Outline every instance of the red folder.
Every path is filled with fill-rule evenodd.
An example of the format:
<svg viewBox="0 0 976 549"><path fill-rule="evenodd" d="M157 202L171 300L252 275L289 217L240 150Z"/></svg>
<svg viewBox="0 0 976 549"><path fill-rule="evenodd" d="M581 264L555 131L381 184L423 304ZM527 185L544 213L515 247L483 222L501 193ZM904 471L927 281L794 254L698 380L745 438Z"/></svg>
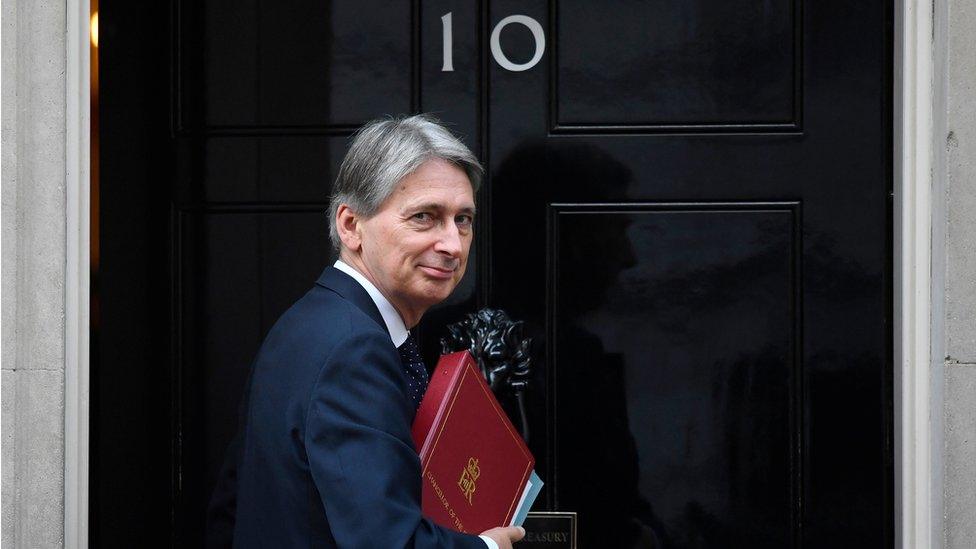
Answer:
<svg viewBox="0 0 976 549"><path fill-rule="evenodd" d="M469 534L478 534L490 528L510 525L534 466L534 458L492 393L470 353L463 351L442 356L432 375L428 388L416 415L412 430L413 440L420 454L422 475L422 510L424 515L439 525Z"/></svg>

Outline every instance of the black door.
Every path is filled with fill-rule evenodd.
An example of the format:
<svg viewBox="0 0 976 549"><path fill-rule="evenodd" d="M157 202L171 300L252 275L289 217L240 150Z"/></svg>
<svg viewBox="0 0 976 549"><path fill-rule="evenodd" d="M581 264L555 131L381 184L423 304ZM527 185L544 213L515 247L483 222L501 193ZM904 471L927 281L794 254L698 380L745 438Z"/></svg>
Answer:
<svg viewBox="0 0 976 549"><path fill-rule="evenodd" d="M529 396L531 444L547 486L536 509L578 512L580 547L892 546L890 168L891 8L886 2L714 1L664 2L506 1L478 2L178 2L147 7L101 1L101 208L92 412L92 540L97 547L151 543L193 547L203 540L203 510L236 425L236 409L249 363L268 328L331 259L324 213L330 186L352 130L385 113L433 112L460 134L487 166L471 271L451 300L428 314L420 328L430 364L444 325L482 306L500 307L523 321L534 340L535 378Z"/></svg>

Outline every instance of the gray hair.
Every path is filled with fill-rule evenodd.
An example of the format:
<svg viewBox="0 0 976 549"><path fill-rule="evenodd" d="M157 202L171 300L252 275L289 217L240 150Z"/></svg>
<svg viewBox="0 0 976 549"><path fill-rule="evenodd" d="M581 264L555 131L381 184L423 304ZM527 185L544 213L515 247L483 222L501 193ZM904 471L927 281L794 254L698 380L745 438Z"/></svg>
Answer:
<svg viewBox="0 0 976 549"><path fill-rule="evenodd" d="M368 218L373 215L393 192L400 181L430 159L438 158L452 163L465 172L475 193L480 186L483 168L472 152L457 138L434 118L424 113L408 117L397 117L372 121L366 124L355 134L348 152L341 163L330 200L329 221L330 238L335 249L340 251L341 243L336 225L336 215L340 204L346 204L355 212Z"/></svg>

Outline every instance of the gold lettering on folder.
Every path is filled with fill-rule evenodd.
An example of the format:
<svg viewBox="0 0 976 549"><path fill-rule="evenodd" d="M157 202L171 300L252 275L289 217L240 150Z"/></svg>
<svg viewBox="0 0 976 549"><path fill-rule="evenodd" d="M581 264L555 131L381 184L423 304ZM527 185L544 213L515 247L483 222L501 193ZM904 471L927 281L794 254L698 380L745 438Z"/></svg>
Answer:
<svg viewBox="0 0 976 549"><path fill-rule="evenodd" d="M480 475L480 470L477 458L471 457L468 461L466 466L462 471L461 476L459 480L458 485L463 495L470 505L472 503L472 497L476 487L475 482Z"/></svg>

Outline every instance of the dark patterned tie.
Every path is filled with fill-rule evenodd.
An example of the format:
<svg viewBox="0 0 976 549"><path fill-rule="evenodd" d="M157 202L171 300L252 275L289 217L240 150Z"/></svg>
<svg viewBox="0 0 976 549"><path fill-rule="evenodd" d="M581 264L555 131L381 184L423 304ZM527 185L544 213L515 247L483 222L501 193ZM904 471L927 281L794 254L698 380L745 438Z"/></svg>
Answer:
<svg viewBox="0 0 976 549"><path fill-rule="evenodd" d="M408 334L408 338L398 349L407 379L408 393L415 410L419 407L427 387L429 379L425 366L420 354L418 345L413 336Z"/></svg>

